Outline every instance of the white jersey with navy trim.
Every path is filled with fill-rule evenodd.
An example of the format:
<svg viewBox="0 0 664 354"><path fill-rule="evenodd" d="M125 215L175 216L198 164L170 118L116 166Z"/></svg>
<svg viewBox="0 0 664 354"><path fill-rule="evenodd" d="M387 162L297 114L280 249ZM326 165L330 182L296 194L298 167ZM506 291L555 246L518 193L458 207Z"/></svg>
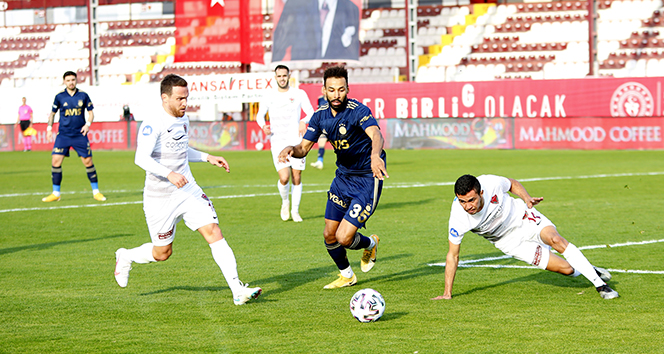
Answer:
<svg viewBox="0 0 664 354"><path fill-rule="evenodd" d="M481 211L473 215L466 212L455 196L450 214L448 240L454 244L460 244L465 233L470 231L479 235L494 243L510 233L510 231L522 225L524 215L526 211L526 204L522 200L511 197L508 193L512 185L508 178L492 175L482 175L477 177L480 183L484 205Z"/></svg>
<svg viewBox="0 0 664 354"><path fill-rule="evenodd" d="M182 117L176 118L163 111L161 113L146 119L141 125L138 131L137 144L135 163L146 171L146 177L144 193L144 197L167 197L179 189L166 178L170 172L175 172L184 176L189 182L179 190L184 191L196 184L189 166L189 162L206 161L208 154L190 148L188 144L189 119L186 114Z"/></svg>

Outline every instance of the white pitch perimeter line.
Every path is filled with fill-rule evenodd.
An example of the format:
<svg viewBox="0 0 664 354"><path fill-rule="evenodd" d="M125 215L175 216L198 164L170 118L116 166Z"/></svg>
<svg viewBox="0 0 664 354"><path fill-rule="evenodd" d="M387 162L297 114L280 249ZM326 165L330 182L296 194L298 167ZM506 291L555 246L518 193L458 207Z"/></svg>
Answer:
<svg viewBox="0 0 664 354"><path fill-rule="evenodd" d="M479 259L460 261L458 267L467 268L479 267L480 268L492 268L496 269L503 268L534 269L540 269L533 266L509 265L473 264L474 263L512 258L511 256L505 255L504 256L492 257L487 257ZM594 245L578 247L580 250L604 248L612 248L659 243L664 242L663 238L658 240L650 240L635 242L629 242L604 245ZM609 271L619 273L655 274L664 274L664 271L631 270L613 269L609 269ZM429 266L445 266L446 262L440 263L430 263Z"/></svg>
<svg viewBox="0 0 664 354"><path fill-rule="evenodd" d="M639 173L601 174L594 175L574 176L544 177L524 179L519 179L520 181L529 182L559 180L599 178L604 178L634 176L649 176L664 175L664 172L643 172ZM90 207L109 206L127 205L140 203L143 201L129 201L131 202L108 203L98 204L76 205L61 207L46 207L28 208L0 209L0 213L27 211L80 208ZM428 183L397 183L384 186L384 189L401 188L415 188L435 186L446 186L453 185L455 182L432 182ZM246 198L278 195L278 193L257 193L255 194L231 195L226 196L208 197L211 199L223 199ZM275 185L245 185L241 186L223 185L218 186L209 186L204 188L254 187L272 187ZM0 198L5 197L14 197L38 195L42 195L46 193L26 193L22 194L18 193L16 194L8 194L0 195ZM142 192L142 190L120 190L116 191L110 191L110 193L119 192ZM315 190L313 191L303 191L304 194L327 192L327 190ZM68 194L91 193L88 191L80 191L76 192L63 192L63 194ZM322 184L312 184L311 186L319 186Z"/></svg>
<svg viewBox="0 0 664 354"><path fill-rule="evenodd" d="M505 268L532 269L539 269L539 268L532 266L507 265L470 265L459 265L459 267L466 268L492 268L496 269ZM612 269L607 270L613 273L624 273L647 274L664 274L664 271L658 271L636 270Z"/></svg>

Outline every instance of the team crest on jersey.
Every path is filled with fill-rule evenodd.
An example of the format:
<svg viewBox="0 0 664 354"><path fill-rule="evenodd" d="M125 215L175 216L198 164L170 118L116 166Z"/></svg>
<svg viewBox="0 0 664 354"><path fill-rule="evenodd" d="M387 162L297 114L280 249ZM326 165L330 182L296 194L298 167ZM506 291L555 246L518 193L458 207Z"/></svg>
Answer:
<svg viewBox="0 0 664 354"><path fill-rule="evenodd" d="M292 97L289 99L291 104L294 103L295 99Z"/></svg>
<svg viewBox="0 0 664 354"><path fill-rule="evenodd" d="M187 134L188 130L187 126L185 123L183 126L185 134L186 132Z"/></svg>
<svg viewBox="0 0 664 354"><path fill-rule="evenodd" d="M83 106L83 100L79 100L78 102L78 106L80 107Z"/></svg>
<svg viewBox="0 0 664 354"><path fill-rule="evenodd" d="M493 204L498 204L499 202L497 196L498 195L494 195L491 199L491 201L489 201Z"/></svg>
<svg viewBox="0 0 664 354"><path fill-rule="evenodd" d="M346 135L347 131L346 127L345 126L342 122L339 126L339 133L342 135Z"/></svg>

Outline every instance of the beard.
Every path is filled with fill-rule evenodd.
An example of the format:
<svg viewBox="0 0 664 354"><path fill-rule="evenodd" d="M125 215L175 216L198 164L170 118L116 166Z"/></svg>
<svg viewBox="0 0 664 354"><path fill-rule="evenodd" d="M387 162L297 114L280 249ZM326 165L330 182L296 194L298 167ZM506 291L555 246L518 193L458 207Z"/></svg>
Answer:
<svg viewBox="0 0 664 354"><path fill-rule="evenodd" d="M337 112L344 110L348 102L348 98L346 97L342 100L332 100L328 97L326 95L326 98L331 108L335 110Z"/></svg>

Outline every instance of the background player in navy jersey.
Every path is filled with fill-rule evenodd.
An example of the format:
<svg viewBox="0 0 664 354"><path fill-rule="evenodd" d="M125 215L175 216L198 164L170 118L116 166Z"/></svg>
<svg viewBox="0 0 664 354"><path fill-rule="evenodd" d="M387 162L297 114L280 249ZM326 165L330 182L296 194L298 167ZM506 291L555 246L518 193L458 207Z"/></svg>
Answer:
<svg viewBox="0 0 664 354"><path fill-rule="evenodd" d="M323 288L331 289L355 285L357 281L346 255L346 249L365 249L361 261L361 268L364 273L370 271L375 263L379 240L378 235L364 236L358 232L374 212L380 197L384 178L388 177L385 164L386 154L383 148L384 141L378 125L369 108L355 100L347 98L348 88L348 74L343 66L334 66L326 69L324 73L324 92L329 104L318 109L312 117L302 142L296 146L289 146L283 149L279 156L279 161L285 161L292 157L300 158L306 156L321 134L325 134L337 155L337 168L336 175L330 187L325 214L325 224L324 237L327 250L340 271L339 278Z"/></svg>
<svg viewBox="0 0 664 354"><path fill-rule="evenodd" d="M69 156L69 151L72 147L81 158L91 184L94 199L101 201L107 200L99 191L97 173L92 160L92 153L87 135L94 118L93 111L94 107L87 93L76 88L77 76L75 72L67 71L63 76L66 89L56 95L48 120L47 135L47 140L52 142L52 127L56 111L60 110L59 128L52 152L52 173L53 193L41 200L45 202L60 201L60 187L62 179L62 165L64 158ZM88 118L86 122L84 111L88 110Z"/></svg>

